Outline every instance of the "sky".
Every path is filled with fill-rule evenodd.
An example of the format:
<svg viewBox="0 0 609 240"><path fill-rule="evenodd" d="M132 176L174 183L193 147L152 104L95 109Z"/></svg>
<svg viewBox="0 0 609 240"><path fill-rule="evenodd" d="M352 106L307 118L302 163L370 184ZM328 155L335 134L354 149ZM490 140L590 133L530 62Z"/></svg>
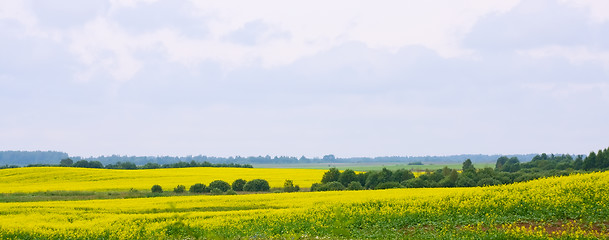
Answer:
<svg viewBox="0 0 609 240"><path fill-rule="evenodd" d="M609 146L609 0L507 0L417 1L413 0L379 1L289 1L261 0L257 1L77 0L41 1L0 0L0 150L57 150L78 156L121 155L296 156L319 157L331 153L338 157L410 156L470 154L566 153L585 154Z"/></svg>

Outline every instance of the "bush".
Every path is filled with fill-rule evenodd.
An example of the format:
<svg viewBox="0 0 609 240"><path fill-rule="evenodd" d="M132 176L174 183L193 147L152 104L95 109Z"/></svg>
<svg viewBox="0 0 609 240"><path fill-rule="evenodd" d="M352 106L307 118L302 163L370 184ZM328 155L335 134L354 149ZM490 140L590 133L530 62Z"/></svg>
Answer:
<svg viewBox="0 0 609 240"><path fill-rule="evenodd" d="M177 187L175 187L173 191L175 192L173 193L181 193L185 192L185 186L183 185L177 185Z"/></svg>
<svg viewBox="0 0 609 240"><path fill-rule="evenodd" d="M231 186L233 191L243 191L243 188L247 181L242 179L238 179L234 181Z"/></svg>
<svg viewBox="0 0 609 240"><path fill-rule="evenodd" d="M461 174L456 182L456 186L459 187L471 187L476 186L476 182L470 178L462 175Z"/></svg>
<svg viewBox="0 0 609 240"><path fill-rule="evenodd" d="M209 184L209 189L210 187L213 191L214 188L221 190L222 192L226 192L227 190L231 189L231 188L230 184L224 181L220 180L215 180Z"/></svg>
<svg viewBox="0 0 609 240"><path fill-rule="evenodd" d="M243 190L246 191L254 192L263 191L269 191L270 189L269 182L263 179L255 179L250 181L249 181L244 185Z"/></svg>
<svg viewBox="0 0 609 240"><path fill-rule="evenodd" d="M336 191L345 190L345 186L340 183L341 182L335 181L334 182L330 182L326 184L327 191Z"/></svg>
<svg viewBox="0 0 609 240"><path fill-rule="evenodd" d="M152 192L155 193L162 193L163 191L161 186L159 185L153 185L151 189Z"/></svg>
<svg viewBox="0 0 609 240"><path fill-rule="evenodd" d="M330 168L329 171L325 172L322 178L321 182L325 184L330 182L337 181L339 180L340 172L338 169L334 168Z"/></svg>
<svg viewBox="0 0 609 240"><path fill-rule="evenodd" d="M483 178L478 182L478 186L487 186L500 185L501 183L501 182L493 178Z"/></svg>
<svg viewBox="0 0 609 240"><path fill-rule="evenodd" d="M399 184L401 183L395 182L385 182L377 185L375 189L385 189L398 188L402 188L403 186Z"/></svg>
<svg viewBox="0 0 609 240"><path fill-rule="evenodd" d="M224 193L225 192L220 189L216 188L211 188L211 189L210 193L214 195L220 195Z"/></svg>
<svg viewBox="0 0 609 240"><path fill-rule="evenodd" d="M194 193L202 193L206 191L206 187L205 185L201 183L198 183L191 186L190 185L189 192Z"/></svg>
<svg viewBox="0 0 609 240"><path fill-rule="evenodd" d="M236 191L232 190L234 189L230 189L224 194L229 195L237 195Z"/></svg>
<svg viewBox="0 0 609 240"><path fill-rule="evenodd" d="M296 192L300 190L300 187L298 185L294 186L292 180L285 180L283 191L286 192Z"/></svg>
<svg viewBox="0 0 609 240"><path fill-rule="evenodd" d="M416 178L415 178L404 181L401 183L404 187L409 188L421 188L428 187L428 181L427 181L420 177Z"/></svg>
<svg viewBox="0 0 609 240"><path fill-rule="evenodd" d="M353 181L357 181L358 179L357 175L356 174L353 170L349 169L346 169L339 175L338 180L340 182L344 185L346 186L347 185L351 182Z"/></svg>
<svg viewBox="0 0 609 240"><path fill-rule="evenodd" d="M313 183L310 189L311 192L319 191L323 191L324 190L320 190L324 187L325 187L325 185L320 183Z"/></svg>
<svg viewBox="0 0 609 240"><path fill-rule="evenodd" d="M447 177L443 179L438 182L438 186L441 187L455 187L455 182L454 182L448 177Z"/></svg>
<svg viewBox="0 0 609 240"><path fill-rule="evenodd" d="M346 189L349 190L362 190L364 189L360 182L356 181L352 181L351 184L350 182Z"/></svg>

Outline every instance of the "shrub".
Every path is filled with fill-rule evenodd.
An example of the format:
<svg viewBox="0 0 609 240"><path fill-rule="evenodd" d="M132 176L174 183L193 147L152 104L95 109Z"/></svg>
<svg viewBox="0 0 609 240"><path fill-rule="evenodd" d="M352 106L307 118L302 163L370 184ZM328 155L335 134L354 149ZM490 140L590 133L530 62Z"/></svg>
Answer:
<svg viewBox="0 0 609 240"><path fill-rule="evenodd" d="M242 179L238 179L234 181L231 186L233 191L243 191L243 188L247 181Z"/></svg>
<svg viewBox="0 0 609 240"><path fill-rule="evenodd" d="M211 189L210 193L214 195L220 195L224 193L225 192L220 189L216 188L211 188Z"/></svg>
<svg viewBox="0 0 609 240"><path fill-rule="evenodd" d="M194 193L202 193L206 191L206 186L204 184L200 183L197 183L189 187L189 192Z"/></svg>
<svg viewBox="0 0 609 240"><path fill-rule="evenodd" d="M323 183L327 183L339 180L340 172L338 169L334 168L330 168L329 171L325 172L322 178L321 182Z"/></svg>
<svg viewBox="0 0 609 240"><path fill-rule="evenodd" d="M402 182L402 185L407 188L421 188L428 187L427 185L427 181L420 177L416 178L415 178L407 180Z"/></svg>
<svg viewBox="0 0 609 240"><path fill-rule="evenodd" d="M151 189L152 192L155 193L162 193L163 191L161 186L159 185L153 185Z"/></svg>
<svg viewBox="0 0 609 240"><path fill-rule="evenodd" d="M410 171L405 169L397 169L392 175L392 180L396 182L402 182L411 179L415 178L414 174Z"/></svg>
<svg viewBox="0 0 609 240"><path fill-rule="evenodd" d="M209 184L209 188L213 189L215 188L221 190L222 192L226 192L227 190L231 189L231 188L230 184L224 181L220 180L215 180Z"/></svg>
<svg viewBox="0 0 609 240"><path fill-rule="evenodd" d="M470 178L462 175L461 174L456 182L456 186L459 187L471 187L476 186L476 182Z"/></svg>
<svg viewBox="0 0 609 240"><path fill-rule="evenodd" d="M478 182L478 186L487 186L500 185L501 183L501 182L493 178L483 178Z"/></svg>
<svg viewBox="0 0 609 240"><path fill-rule="evenodd" d="M358 179L357 175L356 174L353 170L349 169L346 169L339 175L338 180L340 182L344 185L346 186L347 185L351 182L353 181L357 181Z"/></svg>
<svg viewBox="0 0 609 240"><path fill-rule="evenodd" d="M402 188L402 184L401 186L400 183L396 182L385 182L377 185L375 189L385 189L398 188Z"/></svg>
<svg viewBox="0 0 609 240"><path fill-rule="evenodd" d="M318 191L322 191L324 190L320 190L324 187L325 187L325 185L320 183L313 183L310 189L311 192Z"/></svg>
<svg viewBox="0 0 609 240"><path fill-rule="evenodd" d="M330 182L326 184L327 191L336 191L345 190L345 186L340 183L341 182L335 181L334 182Z"/></svg>
<svg viewBox="0 0 609 240"><path fill-rule="evenodd" d="M362 190L364 189L360 182L356 181L352 181L351 184L350 182L346 189L349 190Z"/></svg>
<svg viewBox="0 0 609 240"><path fill-rule="evenodd" d="M174 188L173 192L174 190L174 193L181 193L185 192L185 186L183 185L178 185Z"/></svg>
<svg viewBox="0 0 609 240"><path fill-rule="evenodd" d="M300 187L298 185L294 186L292 180L285 180L283 191L286 192L296 192L300 190Z"/></svg>
<svg viewBox="0 0 609 240"><path fill-rule="evenodd" d="M438 186L441 187L453 187L455 186L455 182L454 182L450 179L447 177L443 179L438 182Z"/></svg>
<svg viewBox="0 0 609 240"><path fill-rule="evenodd" d="M243 190L246 191L254 192L259 191L269 191L270 189L269 182L263 179L255 179L250 181L249 181L244 185Z"/></svg>
<svg viewBox="0 0 609 240"><path fill-rule="evenodd" d="M232 190L234 189L231 189L227 190L225 194L228 195L237 195L236 191Z"/></svg>

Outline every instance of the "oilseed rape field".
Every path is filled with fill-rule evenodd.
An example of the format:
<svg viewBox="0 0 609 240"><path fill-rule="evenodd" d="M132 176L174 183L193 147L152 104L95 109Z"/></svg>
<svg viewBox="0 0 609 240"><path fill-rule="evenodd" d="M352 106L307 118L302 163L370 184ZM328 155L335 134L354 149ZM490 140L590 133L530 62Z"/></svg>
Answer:
<svg viewBox="0 0 609 240"><path fill-rule="evenodd" d="M455 188L420 188L354 191L278 193L237 195L199 195L144 198L70 201L16 202L0 203L0 239L246 239L423 239L600 239L609 238L609 172L600 172L542 179L514 184L489 187ZM283 179L293 179L297 183L296 175L284 175ZM11 178L3 169L0 173L3 179ZM108 179L95 179L90 182L104 181L108 184L113 182ZM93 185L95 189L114 189L114 185L103 188ZM127 170L135 176L140 170ZM187 169L174 169L178 172Z"/></svg>
<svg viewBox="0 0 609 240"><path fill-rule="evenodd" d="M321 178L325 170L307 169L235 168L212 168L208 167L188 168L151 169L143 170L123 170L53 167L35 167L31 168L0 169L0 193L52 191L107 191L112 190L123 191L132 189L141 190L148 190L157 183L165 189L171 189L180 184L187 186L197 183L207 184L215 180L223 180L230 183L239 178L247 180L262 178L268 181L271 187L283 187L284 181L289 179L302 186L310 186Z"/></svg>

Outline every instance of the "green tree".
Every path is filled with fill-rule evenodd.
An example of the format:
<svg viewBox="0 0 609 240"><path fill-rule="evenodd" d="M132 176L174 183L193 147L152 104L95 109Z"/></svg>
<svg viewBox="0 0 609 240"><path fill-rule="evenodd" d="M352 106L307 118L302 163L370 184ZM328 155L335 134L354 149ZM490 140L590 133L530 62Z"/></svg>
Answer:
<svg viewBox="0 0 609 240"><path fill-rule="evenodd" d="M300 187L298 185L294 185L292 180L285 180L283 190L285 192L296 192L300 190Z"/></svg>
<svg viewBox="0 0 609 240"><path fill-rule="evenodd" d="M573 164L573 169L576 170L581 170L583 166L583 157L582 155L578 155Z"/></svg>
<svg viewBox="0 0 609 240"><path fill-rule="evenodd" d="M596 153L594 152L590 152L590 154L584 159L583 164L583 169L586 170L591 170L595 169L597 165L596 158Z"/></svg>
<svg viewBox="0 0 609 240"><path fill-rule="evenodd" d="M209 184L209 188L213 189L215 188L221 190L222 192L226 192L227 190L231 189L231 188L230 184L224 181L220 180L214 180Z"/></svg>
<svg viewBox="0 0 609 240"><path fill-rule="evenodd" d="M243 188L247 181L242 179L236 179L232 184L231 186L233 191L243 191Z"/></svg>
<svg viewBox="0 0 609 240"><path fill-rule="evenodd" d="M82 168L88 168L89 166L89 162L85 160L80 160L76 162L72 165L75 167Z"/></svg>
<svg viewBox="0 0 609 240"><path fill-rule="evenodd" d="M478 186L488 186L499 185L502 183L496 179L492 178L483 178L478 182Z"/></svg>
<svg viewBox="0 0 609 240"><path fill-rule="evenodd" d="M462 174L460 174L455 184L456 187L472 187L476 186L476 182L470 178Z"/></svg>
<svg viewBox="0 0 609 240"><path fill-rule="evenodd" d="M147 163L143 166L141 167L144 169L157 169L161 167L158 163L149 163L151 162Z"/></svg>
<svg viewBox="0 0 609 240"><path fill-rule="evenodd" d="M325 184L328 191L338 191L345 190L345 186L341 183L337 181L333 181L335 182L330 182Z"/></svg>
<svg viewBox="0 0 609 240"><path fill-rule="evenodd" d="M349 190L363 190L363 187L359 181L353 181L350 183L349 184L346 189Z"/></svg>
<svg viewBox="0 0 609 240"><path fill-rule="evenodd" d="M339 179L340 173L338 169L334 168L330 168L329 171L325 172L322 178L321 182L323 183L327 183L340 180Z"/></svg>
<svg viewBox="0 0 609 240"><path fill-rule="evenodd" d="M402 182L409 179L415 178L414 174L410 171L405 169L398 169L393 172L391 179L391 181L398 182Z"/></svg>
<svg viewBox="0 0 609 240"><path fill-rule="evenodd" d="M151 192L156 193L162 193L163 191L162 187L159 185L153 185L151 189Z"/></svg>
<svg viewBox="0 0 609 240"><path fill-rule="evenodd" d="M254 192L265 191L269 191L270 189L269 182L263 179L254 179L252 180L247 182L244 186L243 190L245 191Z"/></svg>
<svg viewBox="0 0 609 240"><path fill-rule="evenodd" d="M220 195L224 193L225 191L220 190L222 189L216 188L211 188L210 193L214 195Z"/></svg>
<svg viewBox="0 0 609 240"><path fill-rule="evenodd" d="M87 167L90 168L104 168L104 166L101 162L97 161L90 161Z"/></svg>
<svg viewBox="0 0 609 240"><path fill-rule="evenodd" d="M384 167L383 168L379 173L380 174L379 181L380 183L387 182L391 181L392 179L393 172L390 170Z"/></svg>
<svg viewBox="0 0 609 240"><path fill-rule="evenodd" d="M71 167L73 164L73 160L69 158L65 158L60 160L60 166L67 167Z"/></svg>
<svg viewBox="0 0 609 240"><path fill-rule="evenodd" d="M365 186L367 189L373 189L380 183L383 176L378 172L370 172L367 177L366 181Z"/></svg>
<svg viewBox="0 0 609 240"><path fill-rule="evenodd" d="M185 192L185 186L183 185L178 185L174 188L173 192L174 190L174 193L181 193Z"/></svg>
<svg viewBox="0 0 609 240"><path fill-rule="evenodd" d="M197 183L189 187L189 192L194 193L202 193L206 191L206 186L204 184L200 183Z"/></svg>
<svg viewBox="0 0 609 240"><path fill-rule="evenodd" d="M347 186L350 182L359 180L356 174L353 170L349 169L345 169L339 176L338 181L345 186Z"/></svg>
<svg viewBox="0 0 609 240"><path fill-rule="evenodd" d="M505 163L509 160L506 156L502 156L497 159L495 169L501 169Z"/></svg>
<svg viewBox="0 0 609 240"><path fill-rule="evenodd" d="M471 160L469 159L467 159L463 162L462 167L463 172L473 172L471 171L475 172L475 168Z"/></svg>
<svg viewBox="0 0 609 240"><path fill-rule="evenodd" d="M408 188L420 188L429 187L429 185L427 181L419 177L411 179L402 182L401 185Z"/></svg>
<svg viewBox="0 0 609 240"><path fill-rule="evenodd" d="M401 183L395 182L389 181L391 182L386 182L378 184L375 188L376 189L385 189L398 188L402 188L403 186L399 184Z"/></svg>

